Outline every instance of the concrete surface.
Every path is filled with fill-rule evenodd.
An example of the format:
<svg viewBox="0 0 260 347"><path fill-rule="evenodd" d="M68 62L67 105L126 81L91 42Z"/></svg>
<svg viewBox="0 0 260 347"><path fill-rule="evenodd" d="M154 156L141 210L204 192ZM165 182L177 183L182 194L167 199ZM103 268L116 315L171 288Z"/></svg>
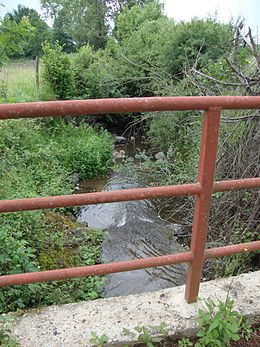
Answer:
<svg viewBox="0 0 260 347"><path fill-rule="evenodd" d="M135 327L148 326L152 334L156 334L156 329L163 321L166 325L170 336L191 336L196 330L195 320L200 303L188 305L184 300L184 285L170 289L165 289L155 292L111 298L65 305L48 307L40 310L32 310L16 320L12 327L12 335L16 337L22 347L70 347L91 346L91 332L95 332L99 337L103 334L108 335L110 344L119 346L127 343L130 344L136 341L136 334L124 335L124 327L132 331ZM251 322L259 321L260 317L260 271L234 277L206 282L201 284L200 297L204 299L208 297L224 300L228 296L236 301L236 309L248 317Z"/></svg>

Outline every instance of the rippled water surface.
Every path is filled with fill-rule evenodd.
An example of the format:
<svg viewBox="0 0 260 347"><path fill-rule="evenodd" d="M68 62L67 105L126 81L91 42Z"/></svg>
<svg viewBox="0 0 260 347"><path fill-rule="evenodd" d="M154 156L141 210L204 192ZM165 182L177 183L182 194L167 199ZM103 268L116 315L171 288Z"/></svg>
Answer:
<svg viewBox="0 0 260 347"><path fill-rule="evenodd" d="M177 242L174 236L175 229L180 227L177 225L170 225L160 219L157 215L156 210L150 201L134 201L130 202L123 202L92 205L83 207L78 218L80 222L87 223L89 227L106 229L105 237L102 246L102 259L104 263L164 255L182 251L185 251ZM166 266L148 269L144 269L108 275L104 291L105 297L124 295L156 290L183 284L185 279L186 264L178 264L176 265ZM107 191L121 189L129 189L138 187L137 183L128 178L117 173L108 178L98 179L83 182L81 186L81 191L99 191L103 190Z"/></svg>

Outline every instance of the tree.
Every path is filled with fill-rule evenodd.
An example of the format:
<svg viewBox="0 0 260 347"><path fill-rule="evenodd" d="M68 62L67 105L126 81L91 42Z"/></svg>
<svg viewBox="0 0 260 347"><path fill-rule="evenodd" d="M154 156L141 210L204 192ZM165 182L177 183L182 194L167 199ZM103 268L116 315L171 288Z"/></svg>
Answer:
<svg viewBox="0 0 260 347"><path fill-rule="evenodd" d="M73 1L67 0L57 0L53 1L49 0L42 0L41 3L48 13L54 20L54 22L58 19L60 26L69 37L71 37L77 47L80 47L88 43L89 44L96 49L103 48L106 42L109 26L106 22L106 15L108 11L105 1L101 0L77 0Z"/></svg>
<svg viewBox="0 0 260 347"><path fill-rule="evenodd" d="M42 6L54 20L54 25L57 20L59 24L59 29L63 28L65 36L70 37L75 43L78 48L87 44L91 45L95 49L104 48L107 41L108 34L112 31L114 21L117 16L125 7L130 8L136 5L142 6L147 3L155 1L151 0L73 0L41 0ZM59 30L61 38L63 36Z"/></svg>
<svg viewBox="0 0 260 347"><path fill-rule="evenodd" d="M51 33L51 41L54 45L57 41L61 47L62 47L64 52L70 53L75 51L76 47L76 43L75 42L64 27L65 26L65 22L62 15L61 11L54 19L53 25Z"/></svg>
<svg viewBox="0 0 260 347"><path fill-rule="evenodd" d="M117 39L121 42L126 39L131 37L132 34L136 31L147 21L157 20L161 18L167 18L163 14L163 9L162 5L158 2L152 2L142 6L138 6L138 5L126 7L124 9L119 15L116 21L114 33Z"/></svg>
<svg viewBox="0 0 260 347"><path fill-rule="evenodd" d="M5 18L12 22L19 24L25 17L34 29L33 33L28 40L25 46L22 54L26 57L34 57L42 54L42 45L49 37L49 29L48 25L44 21L37 12L36 10L26 7L22 5L18 5L18 9L6 14ZM14 56L21 55L18 51Z"/></svg>
<svg viewBox="0 0 260 347"><path fill-rule="evenodd" d="M214 62L230 50L233 36L233 31L231 25L227 24L219 24L216 20L209 18L205 20L195 18L188 22L182 22L176 26L176 29L171 41L169 41L169 45L165 55L169 72L173 75L181 73L185 66L188 66L195 63L199 66L202 66L210 62Z"/></svg>
<svg viewBox="0 0 260 347"><path fill-rule="evenodd" d="M0 66L4 62L10 57L16 54L22 54L27 42L30 38L33 33L34 28L31 25L27 18L25 17L17 24L16 22L11 20L7 17L0 21Z"/></svg>

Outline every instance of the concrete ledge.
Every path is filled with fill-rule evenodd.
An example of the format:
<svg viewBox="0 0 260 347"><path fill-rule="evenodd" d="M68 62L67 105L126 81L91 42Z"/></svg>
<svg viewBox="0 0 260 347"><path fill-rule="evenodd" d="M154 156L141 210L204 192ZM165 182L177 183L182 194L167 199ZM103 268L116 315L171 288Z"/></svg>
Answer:
<svg viewBox="0 0 260 347"><path fill-rule="evenodd" d="M124 327L132 331L137 326L149 327L152 333L156 331L154 327L164 322L169 330L169 335L174 337L185 336L192 336L196 331L196 324L195 320L200 303L188 305L184 300L184 286L154 292L111 298L65 305L48 307L40 310L31 310L15 321L12 327L12 334L20 343L22 347L83 347L90 346L91 332L95 332L100 337L103 333L109 337L109 341L113 346L127 344L132 344L136 341L137 335L127 336L123 334ZM206 282L201 284L200 297L204 299L209 297L224 300L227 295L235 301L237 310L248 317L252 323L260 321L260 271L233 277Z"/></svg>

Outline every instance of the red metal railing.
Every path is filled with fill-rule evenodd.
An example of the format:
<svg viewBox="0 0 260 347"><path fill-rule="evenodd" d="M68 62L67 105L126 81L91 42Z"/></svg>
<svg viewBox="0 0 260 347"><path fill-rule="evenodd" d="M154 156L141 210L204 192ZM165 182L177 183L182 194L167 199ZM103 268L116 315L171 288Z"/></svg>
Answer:
<svg viewBox="0 0 260 347"><path fill-rule="evenodd" d="M189 252L168 255L128 261L38 272L0 276L0 287L47 281L106 274L185 262L189 262L185 296L188 303L195 301L198 295L203 263L206 259L227 256L239 253L260 250L260 241L252 242L209 249L205 249L208 226L208 222L212 193L238 189L243 189L260 187L260 178L253 178L213 182L214 176L221 110L226 109L260 109L260 96L247 97L233 96L209 96L205 97L156 97L146 98L58 101L14 104L6 104L0 105L0 119L13 119L18 118L97 114L132 112L171 111L182 110L204 110L201 140L199 166L197 183L149 188L144 188L72 195L0 201L0 212L10 212L92 204L148 199L162 197L196 195L191 245Z"/></svg>

